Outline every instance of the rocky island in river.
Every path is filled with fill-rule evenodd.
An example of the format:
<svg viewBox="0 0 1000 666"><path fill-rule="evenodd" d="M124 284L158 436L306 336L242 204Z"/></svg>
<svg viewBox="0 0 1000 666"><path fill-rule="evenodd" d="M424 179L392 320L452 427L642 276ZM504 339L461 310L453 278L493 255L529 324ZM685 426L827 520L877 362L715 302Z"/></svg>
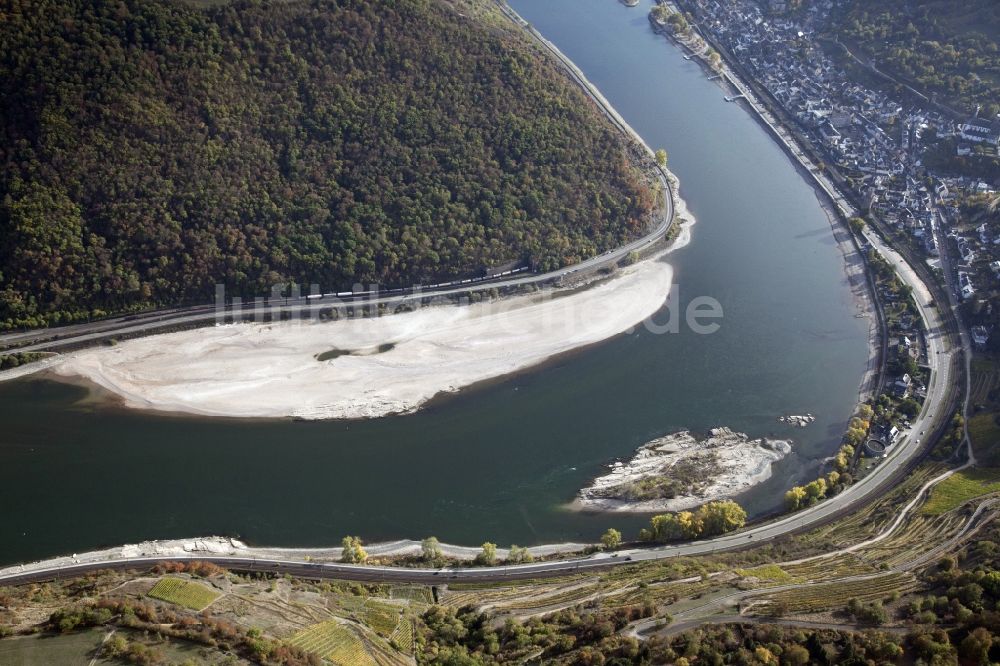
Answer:
<svg viewBox="0 0 1000 666"><path fill-rule="evenodd" d="M750 439L748 435L722 427L710 430L707 438L699 439L689 431L673 433L644 444L628 463L616 462L609 473L595 479L591 485L580 492L576 505L582 509L642 512L678 511L691 508L713 500L731 497L770 478L772 464L791 452L790 442L782 440Z"/></svg>

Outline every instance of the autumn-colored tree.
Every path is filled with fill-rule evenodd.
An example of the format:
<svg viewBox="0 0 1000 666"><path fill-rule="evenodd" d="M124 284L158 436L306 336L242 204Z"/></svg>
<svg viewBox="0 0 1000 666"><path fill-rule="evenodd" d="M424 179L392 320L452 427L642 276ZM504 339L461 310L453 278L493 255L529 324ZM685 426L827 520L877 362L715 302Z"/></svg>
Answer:
<svg viewBox="0 0 1000 666"><path fill-rule="evenodd" d="M479 564L491 566L495 564L497 559L497 549L496 544L489 542L482 543L481 551L477 556L475 561Z"/></svg>
<svg viewBox="0 0 1000 666"><path fill-rule="evenodd" d="M368 557L367 553L362 546L362 542L360 538L355 536L345 536L342 541L342 552L341 561L347 563L364 563Z"/></svg>
<svg viewBox="0 0 1000 666"><path fill-rule="evenodd" d="M622 541L622 536L621 532L613 528L609 528L601 537L601 543L605 550L613 550L619 547Z"/></svg>
<svg viewBox="0 0 1000 666"><path fill-rule="evenodd" d="M516 545L512 545L509 550L507 559L508 563L517 564L529 563L533 561L534 557L526 547L521 547Z"/></svg>
<svg viewBox="0 0 1000 666"><path fill-rule="evenodd" d="M790 511L794 511L804 506L807 496L806 490L801 486L795 486L787 491L784 496L786 509Z"/></svg>
<svg viewBox="0 0 1000 666"><path fill-rule="evenodd" d="M437 538L433 536L424 539L421 543L421 550L423 558L428 561L433 561L442 558L442 550L439 542Z"/></svg>
<svg viewBox="0 0 1000 666"><path fill-rule="evenodd" d="M746 521L746 512L735 502L727 500L710 502L698 508L696 512L682 511L677 513L659 514L651 518L649 528L640 534L640 540L669 541L679 539L693 539L702 536L714 536L742 528Z"/></svg>
<svg viewBox="0 0 1000 666"><path fill-rule="evenodd" d="M811 501L815 501L821 499L825 496L827 489L826 479L820 478L811 482L805 486L805 491L807 496Z"/></svg>

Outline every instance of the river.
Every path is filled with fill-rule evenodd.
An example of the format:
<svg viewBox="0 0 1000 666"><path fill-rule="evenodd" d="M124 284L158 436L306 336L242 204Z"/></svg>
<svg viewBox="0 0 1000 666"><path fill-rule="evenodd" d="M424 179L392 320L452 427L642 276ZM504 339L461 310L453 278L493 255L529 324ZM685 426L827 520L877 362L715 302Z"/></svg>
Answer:
<svg viewBox="0 0 1000 666"><path fill-rule="evenodd" d="M653 148L666 147L683 196L697 219L691 244L671 256L682 306L696 296L712 296L724 306L719 332L654 335L643 328L521 376L445 399L414 415L359 422L248 421L161 416L86 403L84 389L33 378L0 384L0 507L0 564L145 539L224 534L262 545L336 545L344 534L358 534L368 541L434 535L447 542L476 545L487 539L505 545L593 539L611 525L632 537L648 517L573 513L562 508L589 479L648 440L677 429L705 430L722 424L758 436L793 437L793 454L776 465L773 479L739 498L754 515L777 509L787 485L815 476L821 460L836 450L867 363L868 319L858 319L829 224L813 192L780 149L739 105L724 102L722 91L695 65L648 27L649 0L632 9L613 0L513 0L512 5L575 62ZM779 414L807 412L819 417L808 429L793 429L775 422Z"/></svg>

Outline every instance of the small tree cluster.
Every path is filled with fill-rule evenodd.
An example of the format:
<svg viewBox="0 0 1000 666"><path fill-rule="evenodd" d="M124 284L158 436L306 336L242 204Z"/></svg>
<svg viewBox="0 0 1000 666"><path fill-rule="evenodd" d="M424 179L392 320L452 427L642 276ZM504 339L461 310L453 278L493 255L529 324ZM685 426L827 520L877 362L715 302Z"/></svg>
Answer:
<svg viewBox="0 0 1000 666"><path fill-rule="evenodd" d="M509 550L507 560L508 563L513 564L518 564L529 563L533 561L534 557L526 547L521 547L516 545L512 545Z"/></svg>
<svg viewBox="0 0 1000 666"><path fill-rule="evenodd" d="M496 544L489 542L482 543L482 550L476 557L474 561L476 564L490 566L495 565L497 558L497 549Z"/></svg>
<svg viewBox="0 0 1000 666"><path fill-rule="evenodd" d="M362 563L366 561L368 556L366 551L362 548L362 542L360 538L355 536L345 536L342 541L342 552L341 561L345 563Z"/></svg>
<svg viewBox="0 0 1000 666"><path fill-rule="evenodd" d="M439 560L443 557L443 553L439 541L436 537L432 536L425 539L421 542L421 550L423 559L430 562L434 562Z"/></svg>
<svg viewBox="0 0 1000 666"><path fill-rule="evenodd" d="M610 527L601 537L601 544L605 550L613 550L621 546L622 538L621 532Z"/></svg>
<svg viewBox="0 0 1000 666"><path fill-rule="evenodd" d="M850 472L857 446L863 443L867 437L874 414L873 406L863 402L859 407L856 415L852 417L844 436L844 442L833 458L834 470L803 486L794 486L785 493L784 499L786 511L795 511L812 505L830 496L837 494L845 487L854 483Z"/></svg>
<svg viewBox="0 0 1000 666"><path fill-rule="evenodd" d="M865 604L856 599L852 599L848 602L847 611L859 624L874 625L876 626L884 624L888 621L888 614L881 602L877 601Z"/></svg>
<svg viewBox="0 0 1000 666"><path fill-rule="evenodd" d="M651 519L649 528L642 529L639 536L641 540L659 542L719 535L742 528L746 522L746 512L739 504L730 500L708 502L693 512L689 511L656 515Z"/></svg>

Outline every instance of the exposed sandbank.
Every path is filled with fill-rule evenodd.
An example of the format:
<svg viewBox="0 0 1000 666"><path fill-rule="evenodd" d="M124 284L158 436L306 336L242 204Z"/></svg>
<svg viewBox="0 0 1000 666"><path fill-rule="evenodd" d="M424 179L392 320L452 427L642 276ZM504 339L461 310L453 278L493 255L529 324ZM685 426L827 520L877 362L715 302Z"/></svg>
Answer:
<svg viewBox="0 0 1000 666"><path fill-rule="evenodd" d="M618 276L570 293L548 292L465 306L438 306L378 318L263 324L238 324L166 334L122 342L115 347L75 352L49 367L59 377L83 378L119 397L126 406L166 411L231 417L366 418L413 411L436 395L528 368L556 355L615 336L655 313L664 303L671 286L672 268L660 258L647 260L622 270ZM379 353L337 355L321 362L318 357L334 350L375 350Z"/></svg>
<svg viewBox="0 0 1000 666"><path fill-rule="evenodd" d="M572 506L579 509L610 511L649 512L677 511L693 508L709 501L728 498L770 478L772 464L791 452L790 442L781 440L751 439L743 433L736 433L727 428L712 429L707 438L700 440L686 430L671 434L643 445L628 463L613 463L611 472L594 480L588 488L583 489ZM672 497L634 498L639 482L666 478L676 492Z"/></svg>

